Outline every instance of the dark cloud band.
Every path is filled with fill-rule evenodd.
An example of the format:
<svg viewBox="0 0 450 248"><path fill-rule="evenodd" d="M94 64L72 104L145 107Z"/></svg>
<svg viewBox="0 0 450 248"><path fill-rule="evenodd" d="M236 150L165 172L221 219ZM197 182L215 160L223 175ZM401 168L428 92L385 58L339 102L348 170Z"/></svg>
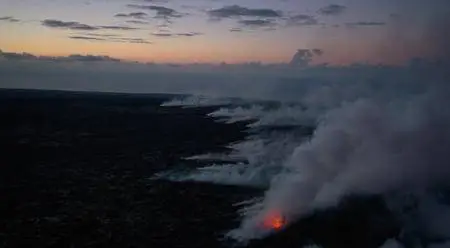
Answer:
<svg viewBox="0 0 450 248"><path fill-rule="evenodd" d="M162 32L155 32L157 33L152 33L153 36L162 37L191 37L203 35L203 33L195 32L184 32L180 33Z"/></svg>
<svg viewBox="0 0 450 248"><path fill-rule="evenodd" d="M384 22L369 22L361 21L359 22L354 22L346 23L346 26L352 27L363 26L383 26L387 24Z"/></svg>
<svg viewBox="0 0 450 248"><path fill-rule="evenodd" d="M92 37L92 34L87 34L84 36L69 36L70 39L82 40L89 41L94 41L113 42L126 43L145 44L152 44L152 42L150 42L141 38L132 38L112 37L104 37L106 36L100 37Z"/></svg>
<svg viewBox="0 0 450 248"><path fill-rule="evenodd" d="M237 22L243 26L250 27L269 27L274 26L277 24L272 20L241 20Z"/></svg>
<svg viewBox="0 0 450 248"><path fill-rule="evenodd" d="M67 21L56 20L52 19L47 19L43 21L40 23L44 26L52 28L66 29L77 30L91 31L104 29L105 30L135 30L139 28L135 28L126 26L93 26L77 22L71 21L67 22Z"/></svg>
<svg viewBox="0 0 450 248"><path fill-rule="evenodd" d="M58 20L51 19L47 19L43 21L42 20L42 25L47 27L54 28L63 28L75 30L96 30L100 29L100 28L93 26L91 26L89 25L71 21L69 22Z"/></svg>
<svg viewBox="0 0 450 248"><path fill-rule="evenodd" d="M87 55L74 54L67 56L60 57L40 56L36 56L28 53L24 53L2 52L0 49L0 58L8 60L23 60L46 61L69 62L74 62L78 61L83 62L107 62L105 61L114 62L120 62L121 60L107 56Z"/></svg>
<svg viewBox="0 0 450 248"><path fill-rule="evenodd" d="M332 4L325 6L319 9L318 12L319 14L326 15L339 15L343 13L346 9L348 7L341 5L335 4Z"/></svg>
<svg viewBox="0 0 450 248"><path fill-rule="evenodd" d="M207 12L211 17L218 18L223 18L244 17L252 17L271 18L282 17L282 12L271 9L254 9L243 7L236 5L232 5L230 6L226 6L218 9L214 9Z"/></svg>
<svg viewBox="0 0 450 248"><path fill-rule="evenodd" d="M165 7L164 6L150 5L142 5L132 4L128 4L127 7L132 8L144 10L149 10L157 12L155 18L167 18L165 19L172 18L178 18L183 16L184 15L180 13L174 9Z"/></svg>
<svg viewBox="0 0 450 248"><path fill-rule="evenodd" d="M3 16L5 17L0 17L0 21L14 22L18 22L21 20L11 17L13 16Z"/></svg>
<svg viewBox="0 0 450 248"><path fill-rule="evenodd" d="M146 13L142 12L132 12L127 14L123 13L119 13L115 15L115 17L124 18L131 18L142 19L148 16Z"/></svg>
<svg viewBox="0 0 450 248"><path fill-rule="evenodd" d="M287 18L287 25L296 26L303 26L312 25L316 25L318 24L318 20L313 16L309 15L300 14L292 16L291 16Z"/></svg>

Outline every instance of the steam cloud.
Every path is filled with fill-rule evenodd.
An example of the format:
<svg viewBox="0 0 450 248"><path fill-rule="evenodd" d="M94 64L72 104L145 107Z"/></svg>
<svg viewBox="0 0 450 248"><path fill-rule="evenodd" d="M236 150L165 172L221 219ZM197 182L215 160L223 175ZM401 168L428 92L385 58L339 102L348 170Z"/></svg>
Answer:
<svg viewBox="0 0 450 248"><path fill-rule="evenodd" d="M311 138L306 141L289 135L257 136L232 147L234 151L227 158L246 157L249 165L213 165L177 179L217 183L264 187L268 188L263 198L254 199L249 206L242 208L243 219L240 227L230 232L230 236L242 241L263 237L271 231L260 228L266 216L275 211L281 213L289 224L318 209L336 206L343 198L353 195L382 195L390 205L392 211L402 214L403 196L412 195L419 203L409 223L418 223L419 231L405 222L404 233L424 237L428 240L450 240L449 225L450 209L435 197L436 193L450 188L450 108L450 93L449 76L446 64L413 64L409 67L385 68L373 68L355 67L335 69L307 69L303 71L304 80L298 80L295 86L274 88L286 95L294 89L298 97L295 104L282 104L275 108L263 108L260 102L250 106L230 100L227 104L238 105L220 109L210 114L222 121L232 123L239 120L256 119L248 128L253 129L265 126L287 125L308 126L317 123L317 127ZM386 242L385 247L403 247L399 241L391 240ZM214 156L210 154L196 159L209 159ZM192 105L192 101L182 102L178 105ZM213 103L218 102L218 98L211 98L208 102Z"/></svg>
<svg viewBox="0 0 450 248"><path fill-rule="evenodd" d="M273 178L263 200L244 212L244 219L240 228L229 233L236 238L246 240L265 235L267 231L259 228L267 214L274 211L280 212L291 222L319 208L335 206L345 197L350 195L381 194L387 197L394 192L401 194L412 194L422 202L417 210L427 233L422 235L429 237L450 239L448 224L436 224L442 218L447 219L448 208L441 205L433 198L429 196L429 192L439 189L447 189L450 185L450 153L450 109L443 106L450 106L450 90L446 80L439 81L410 82L401 86L388 81L380 82L381 90L358 90L353 86L340 86L353 93L336 96L340 102L318 116L318 126L311 139L298 146L282 165L284 171ZM310 93L314 95L321 90L319 86ZM412 91L416 83L421 86ZM438 208L447 210L431 211ZM392 95L393 91L401 94Z"/></svg>

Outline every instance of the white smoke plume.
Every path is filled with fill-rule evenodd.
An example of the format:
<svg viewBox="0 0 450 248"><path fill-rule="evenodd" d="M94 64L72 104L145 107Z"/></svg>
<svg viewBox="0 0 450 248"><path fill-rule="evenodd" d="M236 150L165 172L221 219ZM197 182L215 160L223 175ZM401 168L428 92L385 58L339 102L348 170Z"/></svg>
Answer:
<svg viewBox="0 0 450 248"><path fill-rule="evenodd" d="M187 180L267 188L264 197L252 203L241 205L242 224L228 235L240 241L263 237L273 231L262 227L266 217L276 212L280 214L288 225L317 209L335 206L345 197L351 195L384 195L387 199L395 195L412 194L421 202L415 217L405 216L405 237L415 236L431 240L432 245L437 245L436 239L450 240L450 233L446 220L448 204L441 204L434 198L425 201L427 193L448 188L450 183L450 108L450 94L449 75L444 64L412 64L408 67L380 67L354 66L342 68L310 68L291 80L283 81L279 84L263 84L272 90L271 99L282 99L286 102L265 109L259 102L249 107L249 102L229 102L229 105L209 114L219 120L232 122L254 120L248 127L256 130L263 126L273 127L291 125L298 127L316 125L315 133L306 141L300 137L293 138L293 132L274 132L267 134L258 133L250 139L230 146L233 151L222 158L244 158L248 163L242 164L212 165L187 174L177 175L173 180ZM212 158L208 155L196 158ZM397 207L392 207L392 211L397 211ZM209 105L202 103L197 106Z"/></svg>
<svg viewBox="0 0 450 248"><path fill-rule="evenodd" d="M334 206L344 197L356 194L388 194L392 192L402 192L415 193L450 186L450 115L450 89L444 80L439 82L424 82L427 90L411 93L405 89L400 96L391 97L389 91L394 91L396 85L384 85L386 94L374 91L372 95L362 95L358 97L343 98L338 108L332 108L319 118L319 124L311 140L298 146L283 165L286 171L274 177L270 187L261 203L257 212L253 210L245 216L240 228L229 233L234 237L240 239L249 239L264 235L267 230L261 230L260 225L269 213L275 211L281 213L289 223L318 208ZM430 227L427 230L433 233L438 233Z"/></svg>

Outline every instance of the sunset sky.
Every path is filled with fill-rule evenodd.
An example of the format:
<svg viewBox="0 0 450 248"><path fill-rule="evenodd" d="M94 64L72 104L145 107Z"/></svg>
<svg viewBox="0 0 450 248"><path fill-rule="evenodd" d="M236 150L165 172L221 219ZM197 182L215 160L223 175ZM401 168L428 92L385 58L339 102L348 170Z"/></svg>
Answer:
<svg viewBox="0 0 450 248"><path fill-rule="evenodd" d="M25 52L38 55L61 56L72 54L94 54L144 62L209 63L227 62L236 63L255 61L274 63L289 61L298 49L321 49L324 53L314 59L316 63L346 64L360 62L395 64L404 62L415 57L439 57L441 43L449 40L444 37L449 18L450 1L446 0L262 0L75 0L0 0L0 50L11 52Z"/></svg>

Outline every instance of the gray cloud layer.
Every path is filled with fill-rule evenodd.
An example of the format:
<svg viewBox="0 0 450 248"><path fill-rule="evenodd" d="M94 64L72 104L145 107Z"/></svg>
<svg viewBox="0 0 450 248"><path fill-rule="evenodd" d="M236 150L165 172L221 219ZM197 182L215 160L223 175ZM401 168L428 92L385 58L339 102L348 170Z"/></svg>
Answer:
<svg viewBox="0 0 450 248"><path fill-rule="evenodd" d="M100 26L98 27L102 29L117 30L137 30L138 28L131 27L125 26Z"/></svg>
<svg viewBox="0 0 450 248"><path fill-rule="evenodd" d="M81 36L79 35L75 35L77 36L69 36L70 39L82 40L89 41L96 41L113 42L126 43L145 44L152 44L152 43L141 38L132 38L112 37L95 37L85 35Z"/></svg>
<svg viewBox="0 0 450 248"><path fill-rule="evenodd" d="M184 32L180 33L162 32L155 32L157 33L152 33L153 36L162 37L191 37L203 35L203 33L197 32Z"/></svg>
<svg viewBox="0 0 450 248"><path fill-rule="evenodd" d="M47 19L43 21L40 23L44 26L52 28L68 29L75 30L82 30L89 31L105 29L108 30L136 30L137 28L130 27L126 26L93 26L86 24L81 23L72 21L64 21L51 19Z"/></svg>
<svg viewBox="0 0 450 248"><path fill-rule="evenodd" d="M174 9L162 6L152 5L144 5L132 4L128 4L127 7L132 8L144 10L149 10L157 12L155 18L161 18L166 19L175 18L179 18L183 16L184 15L180 13Z"/></svg>
<svg viewBox="0 0 450 248"><path fill-rule="evenodd" d="M115 15L115 17L126 18L131 18L142 19L148 16L146 13L142 12L132 12L127 14L123 13L119 13Z"/></svg>
<svg viewBox="0 0 450 248"><path fill-rule="evenodd" d="M292 66L301 67L305 67L309 65L312 60L315 56L321 56L324 52L320 49L299 49L293 57L289 64Z"/></svg>
<svg viewBox="0 0 450 248"><path fill-rule="evenodd" d="M13 16L3 16L5 17L0 17L0 21L14 22L18 22L21 20L11 17Z"/></svg>
<svg viewBox="0 0 450 248"><path fill-rule="evenodd" d="M318 21L314 16L302 14L298 14L287 18L287 24L290 25L296 26L311 25L317 25L318 23Z"/></svg>
<svg viewBox="0 0 450 248"><path fill-rule="evenodd" d="M275 26L276 24L273 20L265 19L258 19L256 20L242 20L238 21L238 23L244 26L249 27L268 27Z"/></svg>
<svg viewBox="0 0 450 248"><path fill-rule="evenodd" d="M168 0L143 0L141 1L152 3L167 3L170 1Z"/></svg>
<svg viewBox="0 0 450 248"><path fill-rule="evenodd" d="M359 22L352 22L346 23L346 25L351 27L358 26L383 26L387 24L384 22L371 22L361 21Z"/></svg>
<svg viewBox="0 0 450 248"><path fill-rule="evenodd" d="M207 11L207 14L210 16L211 20L220 20L226 18L236 19L245 18L254 18L256 19L239 20L237 23L245 27L249 27L253 28L258 27L265 27L269 26L273 28L278 27L301 26L307 26L318 25L319 22L315 16L306 14L296 14L290 15L274 9L262 8L249 8L237 5L231 5ZM346 7L341 5L332 4L320 8L317 12L322 15L339 15L345 11ZM359 23L364 25L364 22Z"/></svg>
<svg viewBox="0 0 450 248"><path fill-rule="evenodd" d="M103 41L104 41L107 39L94 37L82 36L69 36L70 39L88 40Z"/></svg>
<svg viewBox="0 0 450 248"><path fill-rule="evenodd" d="M222 18L245 17L253 17L270 18L281 17L282 13L278 11L271 9L263 9L265 8L258 9L254 9L243 7L236 5L232 5L230 6L226 6L218 9L214 9L207 12L211 17L218 18Z"/></svg>
<svg viewBox="0 0 450 248"><path fill-rule="evenodd" d="M130 20L126 21L127 23L136 24L142 25L143 24L148 24L150 23L146 21L136 20Z"/></svg>
<svg viewBox="0 0 450 248"><path fill-rule="evenodd" d="M27 60L50 61L59 61L63 62L64 61L68 62L73 61L92 62L107 61L114 62L118 62L121 60L107 56L86 55L74 54L68 56L60 57L41 56L37 56L27 53L22 53L4 52L0 49L0 59L13 60Z"/></svg>
<svg viewBox="0 0 450 248"><path fill-rule="evenodd" d="M318 12L319 14L326 15L339 15L343 13L346 10L346 6L335 4L331 4L329 5L328 5L319 9Z"/></svg>
<svg viewBox="0 0 450 248"><path fill-rule="evenodd" d="M69 22L58 20L51 19L47 19L43 21L40 23L44 26L52 28L63 28L75 30L98 30L99 28L85 24L80 23L71 21Z"/></svg>
<svg viewBox="0 0 450 248"><path fill-rule="evenodd" d="M243 31L242 28L230 28L229 31L232 32L242 32Z"/></svg>

